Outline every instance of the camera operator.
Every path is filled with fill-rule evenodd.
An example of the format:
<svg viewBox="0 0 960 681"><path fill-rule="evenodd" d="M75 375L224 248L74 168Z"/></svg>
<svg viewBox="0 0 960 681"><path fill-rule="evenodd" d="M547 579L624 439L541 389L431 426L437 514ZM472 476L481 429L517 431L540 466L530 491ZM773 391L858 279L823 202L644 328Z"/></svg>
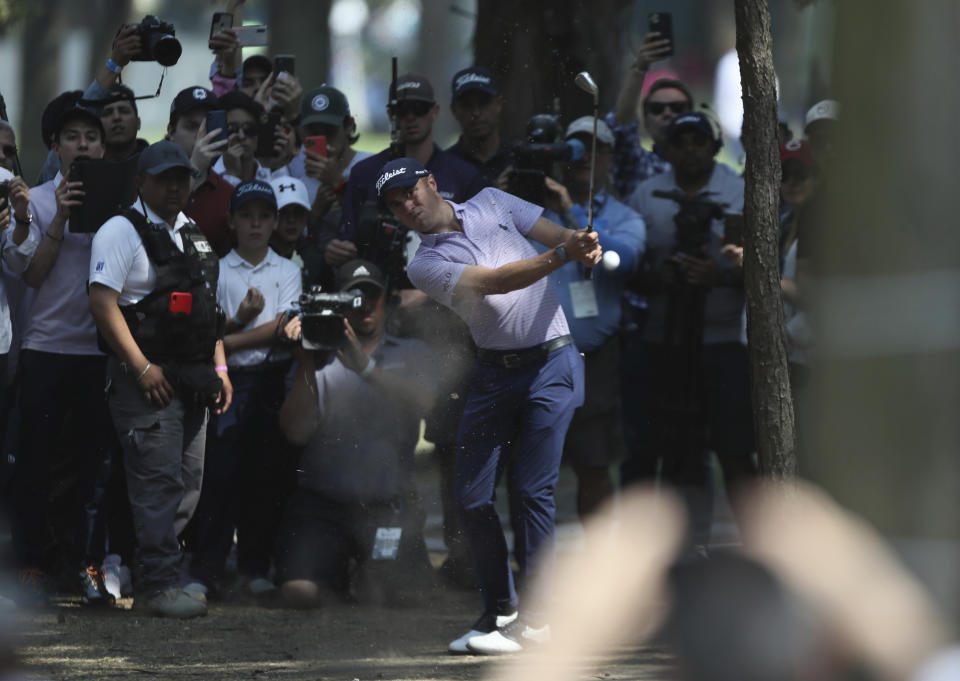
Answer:
<svg viewBox="0 0 960 681"><path fill-rule="evenodd" d="M153 615L183 618L206 614L206 606L181 590L178 571L181 555L177 537L192 516L200 494L208 407L222 413L228 409L232 394L222 342L223 314L215 299L219 265L210 245L182 211L188 199L192 165L183 150L166 139L149 147L140 154L136 182L140 195L134 206L106 222L96 234L89 260L89 308L111 353L107 368L109 409L123 447L128 489L138 547L135 570L135 607Z"/></svg>
<svg viewBox="0 0 960 681"><path fill-rule="evenodd" d="M446 151L477 167L482 176L483 186L498 186L501 177L514 161L513 155L506 144L500 140L500 118L503 102L503 98L490 72L483 67L471 66L456 73L452 79L451 90L452 94L451 111L461 128L461 134L457 142Z"/></svg>
<svg viewBox="0 0 960 681"><path fill-rule="evenodd" d="M150 144L144 139L138 139L137 134L141 126L134 94L131 89L123 85L114 85L105 98L96 103L101 106L101 120L106 134L104 159L122 162L135 156Z"/></svg>
<svg viewBox="0 0 960 681"><path fill-rule="evenodd" d="M230 225L237 245L221 261L216 299L229 317L223 340L234 391L231 411L211 418L201 495L193 523L195 543L190 569L192 582L184 588L192 594L223 593L225 564L236 532L239 579L236 590L243 595L266 596L276 588L268 579L281 506L288 479L294 474L277 425L277 413L285 395L285 378L290 368L290 355L274 348L286 311L301 299L301 272L293 262L277 254L268 244L278 225L278 202L271 186L257 180L239 185L232 194L230 204Z"/></svg>
<svg viewBox="0 0 960 681"><path fill-rule="evenodd" d="M713 159L722 144L719 132L703 113L693 112L675 117L667 131L667 156L673 168L639 185L627 202L643 216L647 227L647 265L641 275L642 290L647 296L650 311L643 333L641 399L636 402L637 411L624 417L638 428L639 444L621 468L624 484L655 477L658 457L663 459L663 477L687 494L694 522L693 546L707 546L711 515L705 451L711 448L718 455L731 496L736 494L737 484L756 472L752 455L755 449L748 377L748 359L743 337L744 296L741 272L721 254L724 225L710 204L725 204L725 213L742 213L744 181L733 169ZM706 201L711 215L692 214L678 200ZM679 191L679 199L654 196L656 191Z"/></svg>
<svg viewBox="0 0 960 681"><path fill-rule="evenodd" d="M317 356L298 345L291 349L298 363L293 386L280 412L280 425L290 442L304 447L298 468L298 487L285 510L280 542L278 576L285 601L296 607L316 607L323 589L343 593L350 588L349 563L353 558L370 571L373 563L379 564L367 580L393 600L403 597L404 586L414 586L430 572L422 532L423 519L413 477L413 458L420 422L432 405L435 392L433 360L425 345L417 340L396 338L386 333L387 278L375 264L355 259L339 269L339 291L359 290L363 295L363 305L346 313L343 346L329 363L321 363ZM293 319L285 330L291 339L299 339L301 318ZM392 529L394 544L385 536Z"/></svg>
<svg viewBox="0 0 960 681"><path fill-rule="evenodd" d="M391 86L389 97L395 104L388 105L388 114L395 118L404 157L412 158L428 169L435 178L441 196L446 199L462 201L476 193L483 185L476 168L435 145L432 129L439 113L432 86L427 79L419 75L407 74L397 78L396 90ZM392 158L392 152L389 148L356 164L346 185L339 239L329 244L326 255L328 263L336 268L357 254L355 244L358 233L360 209L365 202L378 200L375 183L384 164ZM346 246L342 245L344 241L352 243Z"/></svg>
<svg viewBox="0 0 960 681"><path fill-rule="evenodd" d="M185 213L194 221L220 257L226 255L232 246L228 216L229 199L235 187L213 170L212 165L226 147L227 140L216 140L221 130L206 130L206 113L219 107L219 101L211 91L198 86L192 86L180 91L172 101L166 138L179 146L190 159L196 173L191 181L191 194Z"/></svg>
<svg viewBox="0 0 960 681"><path fill-rule="evenodd" d="M457 498L484 597L484 612L468 633L449 644L452 652L508 653L549 636L549 627L532 608L517 616L519 605L503 532L492 502L501 461L511 444L513 474L510 481L519 517L513 523L518 532L515 552L523 579L551 569L555 506L554 495L565 433L574 411L583 401L583 363L570 337L566 319L547 276L571 260L590 267L599 263L601 253L596 232L567 230L541 216L542 208L490 187L460 205L443 200L429 171L412 158L401 158L383 166L375 187L388 208L409 228L421 234L421 245L407 269L411 282L443 305L451 308L466 322L479 349L459 430L456 466ZM528 237L552 249L538 256Z"/></svg>
<svg viewBox="0 0 960 681"><path fill-rule="evenodd" d="M609 265L594 270L591 279L585 280L582 268L564 267L551 274L574 340L585 359L585 402L574 414L564 444L564 457L577 475L577 509L582 520L614 493L609 468L624 457L620 368L621 299L626 281L636 270L643 252L646 234L644 222L636 212L611 196L607 186L613 155L614 134L603 121L598 121L593 224ZM573 229L587 228L590 181L590 155L564 167L563 185L547 177L548 201L544 217ZM565 139L577 138L590 150L592 142L593 117L585 116L574 120L567 128Z"/></svg>
<svg viewBox="0 0 960 681"><path fill-rule="evenodd" d="M47 574L61 559L75 569L77 561L83 565L79 575L83 598L90 603L109 602L98 567L105 547L93 547L92 526L97 514L94 493L97 474L108 458L109 418L103 398L104 357L97 345L95 324L87 309L86 272L89 267L91 234L71 232L69 221L71 207L83 203L82 183L69 180L69 171L31 190L28 210L23 210L22 195L17 195L14 229L10 232L3 253L4 264L34 290L31 310L22 334L20 358L20 449L15 465L12 484L12 531L26 600L41 604L47 599ZM75 159L103 157L104 132L98 113L80 106L78 92L61 100L64 105L54 126L52 148L62 166L68 169ZM73 526L66 537L75 543L66 556L49 556L48 500L51 489L63 482L64 468L55 478L53 464L58 445L68 441L70 462L78 472L74 505L69 516Z"/></svg>
<svg viewBox="0 0 960 681"><path fill-rule="evenodd" d="M122 26L113 40L111 56L99 69L94 80L82 94L83 104L92 110L100 101L108 98L122 70L132 59L140 54L142 47L142 41L136 25ZM37 184L41 184L54 178L61 167L58 155L51 149L55 131L52 129L58 119L61 107L55 98L44 112L41 126L44 142L50 151L41 170ZM65 104L72 106L74 101L70 98Z"/></svg>
<svg viewBox="0 0 960 681"><path fill-rule="evenodd" d="M607 114L606 121L615 135L614 162L612 173L613 184L622 198L629 196L640 182L669 169L666 147L666 131L671 121L678 115L693 110L693 100L686 86L676 79L660 78L652 84L642 104L644 125L654 142L653 151L647 151L640 145L637 107L647 71L653 63L669 56L672 47L668 39L660 38L658 33L649 33L645 37L619 91L614 111Z"/></svg>

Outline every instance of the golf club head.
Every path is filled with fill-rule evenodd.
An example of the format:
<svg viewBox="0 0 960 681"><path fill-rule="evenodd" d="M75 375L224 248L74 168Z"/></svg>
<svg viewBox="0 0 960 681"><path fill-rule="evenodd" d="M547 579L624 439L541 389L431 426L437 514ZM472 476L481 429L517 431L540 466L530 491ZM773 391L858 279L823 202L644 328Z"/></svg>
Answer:
<svg viewBox="0 0 960 681"><path fill-rule="evenodd" d="M598 87L590 74L586 71L581 71L575 78L575 83L579 88L596 97L598 93Z"/></svg>

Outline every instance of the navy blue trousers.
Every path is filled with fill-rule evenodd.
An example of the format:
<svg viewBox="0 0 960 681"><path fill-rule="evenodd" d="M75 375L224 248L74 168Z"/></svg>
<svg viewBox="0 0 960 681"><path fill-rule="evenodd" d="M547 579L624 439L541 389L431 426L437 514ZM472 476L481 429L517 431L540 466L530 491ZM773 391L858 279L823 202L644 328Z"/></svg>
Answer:
<svg viewBox="0 0 960 681"><path fill-rule="evenodd" d="M456 497L479 577L486 612L509 613L519 606L505 538L494 505L496 485L504 463L511 467L510 493L514 501L515 552L521 577L551 570L553 563L553 536L556 507L554 497L566 431L575 409L583 403L584 362L574 345L569 345L551 353L545 361L514 369L478 361L471 371L469 392L459 432L456 465Z"/></svg>

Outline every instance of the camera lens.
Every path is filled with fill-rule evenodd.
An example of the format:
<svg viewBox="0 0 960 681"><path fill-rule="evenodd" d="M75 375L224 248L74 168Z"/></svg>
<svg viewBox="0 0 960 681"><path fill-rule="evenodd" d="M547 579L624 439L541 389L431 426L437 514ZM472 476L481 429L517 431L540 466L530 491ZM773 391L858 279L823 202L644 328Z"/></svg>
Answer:
<svg viewBox="0 0 960 681"><path fill-rule="evenodd" d="M182 47L180 43L174 36L168 35L161 35L153 47L153 54L155 59L159 64L169 67L177 63L182 53Z"/></svg>

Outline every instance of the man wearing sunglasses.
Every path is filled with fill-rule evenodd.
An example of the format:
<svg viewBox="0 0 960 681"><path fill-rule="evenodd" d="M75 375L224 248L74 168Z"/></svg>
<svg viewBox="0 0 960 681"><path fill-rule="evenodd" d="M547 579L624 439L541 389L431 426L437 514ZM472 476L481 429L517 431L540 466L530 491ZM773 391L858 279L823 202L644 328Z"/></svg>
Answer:
<svg viewBox="0 0 960 681"><path fill-rule="evenodd" d="M391 88L388 113L395 119L403 156L412 158L427 168L435 178L440 195L446 200L465 201L484 185L475 167L441 148L434 142L432 129L439 113L432 86L427 79L418 75L409 74L398 77L395 94ZM339 241L356 242L361 207L364 203L377 201L375 182L383 165L392 159L389 148L355 165L346 186ZM333 252L329 246L326 255L329 265L338 266L357 255L348 248Z"/></svg>
<svg viewBox="0 0 960 681"><path fill-rule="evenodd" d="M643 103L644 126L654 142L653 151L647 151L641 147L636 112L646 74L651 65L671 54L670 40L660 38L658 33L650 33L645 38L619 92L614 111L607 114L606 121L613 131L616 139L612 177L613 183L621 197L627 197L641 181L670 169L666 155L666 132L671 121L677 116L692 110L692 97L684 84L677 80L665 78L655 81L651 86Z"/></svg>
<svg viewBox="0 0 960 681"><path fill-rule="evenodd" d="M226 150L213 166L213 171L235 187L244 182L256 179L267 182L273 177L289 175L286 165L274 170L262 165L255 156L260 132L260 122L265 113L261 104L237 89L228 93L219 98L220 108L226 111L228 143Z"/></svg>

